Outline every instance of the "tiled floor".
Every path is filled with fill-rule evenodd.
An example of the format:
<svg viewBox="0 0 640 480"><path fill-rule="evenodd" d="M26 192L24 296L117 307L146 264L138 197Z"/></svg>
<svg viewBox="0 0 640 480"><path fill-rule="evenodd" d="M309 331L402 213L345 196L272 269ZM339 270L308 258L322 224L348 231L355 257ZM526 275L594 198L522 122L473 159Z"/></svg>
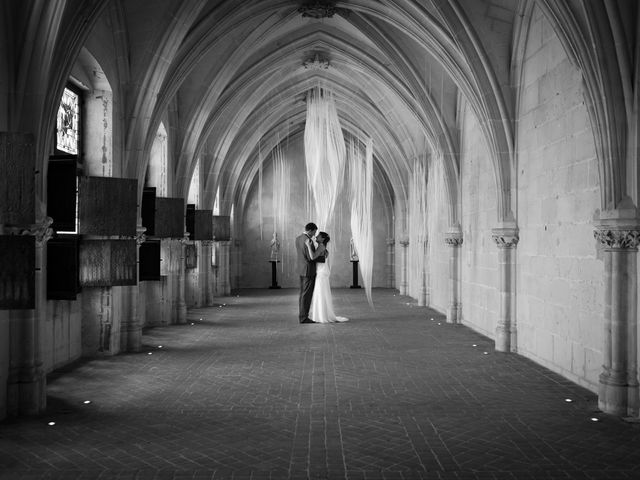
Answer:
<svg viewBox="0 0 640 480"><path fill-rule="evenodd" d="M0 424L0 479L308 479L640 479L640 425L597 413L595 395L517 355L493 353L492 342L462 326L446 325L442 316L388 290L375 291L376 311L369 310L362 291L334 290L337 313L351 317L347 324L299 325L296 319L297 296L294 290L241 291L240 295L219 300L225 305L191 311L189 324L145 331L143 352L85 361L49 379L49 411L42 417Z"/></svg>

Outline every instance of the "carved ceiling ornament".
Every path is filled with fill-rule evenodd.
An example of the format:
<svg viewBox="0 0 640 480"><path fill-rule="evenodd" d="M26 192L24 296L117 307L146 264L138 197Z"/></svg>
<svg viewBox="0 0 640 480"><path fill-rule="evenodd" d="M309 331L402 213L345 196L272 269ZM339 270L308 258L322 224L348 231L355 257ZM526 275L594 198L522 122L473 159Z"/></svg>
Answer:
<svg viewBox="0 0 640 480"><path fill-rule="evenodd" d="M328 59L321 54L316 52L313 57L306 60L303 63L304 68L310 70L324 70L328 69L330 64Z"/></svg>
<svg viewBox="0 0 640 480"><path fill-rule="evenodd" d="M335 6L335 2L323 1L315 1L313 2L309 2L301 6L298 10L302 15L302 17L307 17L316 19L327 18L331 18L337 12L337 8Z"/></svg>
<svg viewBox="0 0 640 480"><path fill-rule="evenodd" d="M594 236L605 248L616 249L621 249L636 250L640 242L640 229L632 227L626 228L606 228L599 228L594 231Z"/></svg>

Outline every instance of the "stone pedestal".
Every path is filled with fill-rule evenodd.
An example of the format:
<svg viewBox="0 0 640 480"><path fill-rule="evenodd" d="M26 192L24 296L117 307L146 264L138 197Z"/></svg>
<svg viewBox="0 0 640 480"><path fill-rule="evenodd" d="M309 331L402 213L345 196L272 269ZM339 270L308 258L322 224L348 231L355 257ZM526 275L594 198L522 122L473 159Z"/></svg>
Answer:
<svg viewBox="0 0 640 480"><path fill-rule="evenodd" d="M517 348L517 329L515 315L515 249L519 240L517 227L508 227L492 229L492 237L498 247L498 265L499 283L498 287L499 301L499 312L495 334L495 350L503 352L515 352Z"/></svg>
<svg viewBox="0 0 640 480"><path fill-rule="evenodd" d="M615 415L638 415L637 343L637 248L640 241L640 225L627 225L618 221L605 221L598 225L593 235L604 248L604 272L605 280L603 370L599 378L600 383L598 403L600 410Z"/></svg>
<svg viewBox="0 0 640 480"><path fill-rule="evenodd" d="M447 308L446 317L447 323L461 323L461 297L460 264L460 253L463 240L462 232L458 230L448 232L445 236L445 243L449 248L449 304Z"/></svg>

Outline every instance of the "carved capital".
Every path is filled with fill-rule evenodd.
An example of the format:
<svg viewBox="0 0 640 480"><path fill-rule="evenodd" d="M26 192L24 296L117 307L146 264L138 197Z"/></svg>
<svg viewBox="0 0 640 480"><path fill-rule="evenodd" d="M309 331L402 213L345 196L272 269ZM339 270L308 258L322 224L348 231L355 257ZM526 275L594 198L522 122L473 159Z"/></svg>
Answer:
<svg viewBox="0 0 640 480"><path fill-rule="evenodd" d="M214 245L214 241L212 240L203 240L202 242L202 246L207 247L209 247Z"/></svg>
<svg viewBox="0 0 640 480"><path fill-rule="evenodd" d="M180 243L184 245L191 244L190 236L189 232L184 232L184 236L183 237L179 239Z"/></svg>
<svg viewBox="0 0 640 480"><path fill-rule="evenodd" d="M53 229L50 227L54 220L51 217L45 216L41 222L24 226L16 225L0 225L0 233L7 235L25 235L34 236L37 244L42 245L48 241L53 235Z"/></svg>
<svg viewBox="0 0 640 480"><path fill-rule="evenodd" d="M313 57L306 60L303 63L304 68L310 70L325 70L329 68L329 60L323 56L319 53L315 53Z"/></svg>
<svg viewBox="0 0 640 480"><path fill-rule="evenodd" d="M492 237L494 241L499 248L513 248L517 246L519 240L518 229L516 228L497 228L492 230Z"/></svg>
<svg viewBox="0 0 640 480"><path fill-rule="evenodd" d="M136 238L136 244L139 246L146 241L146 237L145 233L147 229L145 227L138 225L136 229L136 235L135 240Z"/></svg>
<svg viewBox="0 0 640 480"><path fill-rule="evenodd" d="M444 240L446 245L453 247L460 247L463 243L463 236L461 232L447 232L445 235Z"/></svg>
<svg viewBox="0 0 640 480"><path fill-rule="evenodd" d="M594 232L594 236L605 248L614 249L620 249L637 250L638 246L640 243L640 229L637 227L619 228L603 227L601 228L597 228Z"/></svg>
<svg viewBox="0 0 640 480"><path fill-rule="evenodd" d="M331 18L337 12L337 8L335 6L335 2L325 1L315 1L313 2L309 2L301 6L298 10L302 15L302 17L307 17L316 19L325 18Z"/></svg>

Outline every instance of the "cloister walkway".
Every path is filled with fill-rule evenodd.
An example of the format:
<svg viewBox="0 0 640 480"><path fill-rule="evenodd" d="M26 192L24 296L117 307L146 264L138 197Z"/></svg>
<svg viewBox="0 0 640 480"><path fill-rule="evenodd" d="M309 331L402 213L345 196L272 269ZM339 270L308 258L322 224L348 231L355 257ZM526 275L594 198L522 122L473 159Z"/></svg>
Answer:
<svg viewBox="0 0 640 480"><path fill-rule="evenodd" d="M81 361L49 377L47 413L37 418L12 420L0 424L0 478L5 479L353 479L613 479L640 478L640 425L598 413L595 395L520 356L493 352L493 342L463 326L445 324L443 316L389 290L374 290L375 312L368 307L362 291L334 290L337 313L351 317L349 323L329 325L299 325L296 320L297 292L293 290L251 290L220 300L219 306L190 310L189 323L145 330L143 352Z"/></svg>

